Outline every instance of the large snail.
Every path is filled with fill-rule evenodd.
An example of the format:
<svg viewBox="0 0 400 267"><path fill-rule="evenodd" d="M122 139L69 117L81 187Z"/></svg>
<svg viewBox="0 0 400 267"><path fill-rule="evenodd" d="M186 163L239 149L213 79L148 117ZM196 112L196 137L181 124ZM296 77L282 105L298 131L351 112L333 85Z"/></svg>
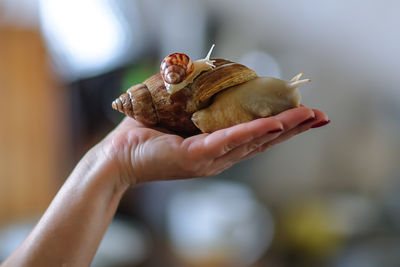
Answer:
<svg viewBox="0 0 400 267"><path fill-rule="evenodd" d="M186 135L192 135L202 132L211 132L262 117L275 115L283 111L300 105L301 97L297 88L304 83L312 80L308 79L299 80L303 73L297 75L289 81L268 77L258 77L254 71L243 65L222 59L210 59L214 44L205 58L193 62L187 55L180 53L175 53L165 57L160 66L160 73L154 75L143 82L130 88L112 103L113 108L147 125L158 125L172 131Z"/></svg>

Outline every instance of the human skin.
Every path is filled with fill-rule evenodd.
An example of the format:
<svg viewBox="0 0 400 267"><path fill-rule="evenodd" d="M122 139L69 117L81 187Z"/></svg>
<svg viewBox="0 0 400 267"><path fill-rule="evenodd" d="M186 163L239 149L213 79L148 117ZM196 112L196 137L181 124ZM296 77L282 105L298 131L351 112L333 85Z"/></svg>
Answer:
<svg viewBox="0 0 400 267"><path fill-rule="evenodd" d="M280 113L272 117L259 119L238 125L209 134L202 134L187 138L165 132L161 129L148 128L131 118L126 118L103 140L87 152L67 179L38 223L22 244L1 266L5 267L26 266L89 266L124 193L130 187L153 181L191 178L216 175L227 169L236 163L247 159L271 147L313 127L319 127L329 122L326 113L303 106Z"/></svg>

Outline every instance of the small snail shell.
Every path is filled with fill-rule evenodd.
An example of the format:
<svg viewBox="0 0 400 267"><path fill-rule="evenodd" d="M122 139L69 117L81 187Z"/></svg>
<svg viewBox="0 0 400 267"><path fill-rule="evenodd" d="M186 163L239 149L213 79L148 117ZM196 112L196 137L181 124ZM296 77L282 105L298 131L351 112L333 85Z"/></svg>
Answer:
<svg viewBox="0 0 400 267"><path fill-rule="evenodd" d="M163 79L165 83L172 84L177 84L181 82L194 71L194 66L192 61L186 54L180 53L175 53L165 57L160 66L160 72Z"/></svg>
<svg viewBox="0 0 400 267"><path fill-rule="evenodd" d="M197 60L193 63L188 56L182 53L175 53L168 56L163 60L160 66L160 72L162 77L164 81L164 84L169 94L173 94L181 90L185 87L193 82L202 72L210 70L215 67L214 62L216 61L210 59L211 54L215 45L212 45L207 55L204 59Z"/></svg>

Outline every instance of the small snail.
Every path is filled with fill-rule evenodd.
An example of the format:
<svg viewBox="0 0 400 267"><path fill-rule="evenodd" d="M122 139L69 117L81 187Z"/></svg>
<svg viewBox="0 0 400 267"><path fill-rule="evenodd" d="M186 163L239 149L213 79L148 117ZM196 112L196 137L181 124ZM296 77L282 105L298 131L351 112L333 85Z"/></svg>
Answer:
<svg viewBox="0 0 400 267"><path fill-rule="evenodd" d="M170 84L179 84L194 72L194 66L192 61L186 54L180 53L175 53L163 58L165 59L161 62L160 69L160 73L165 83Z"/></svg>
<svg viewBox="0 0 400 267"><path fill-rule="evenodd" d="M172 94L180 90L190 83L202 72L211 69L215 67L213 64L214 61L210 60L210 56L215 45L212 46L205 59L198 60L193 63L191 59L185 54L181 53L175 53L165 57L160 66L160 73L163 80L168 93Z"/></svg>
<svg viewBox="0 0 400 267"><path fill-rule="evenodd" d="M192 135L202 132L211 132L262 117L275 115L283 111L300 105L301 97L297 88L304 83L312 80L308 79L299 80L303 73L296 75L292 80L288 81L267 77L259 77L254 71L243 65L222 59L209 59L214 45L213 45L205 58L193 62L188 56L182 53L175 53L165 57L160 66L160 73L154 75L143 82L130 88L112 103L113 108L147 125L158 125L172 131L186 135Z"/></svg>

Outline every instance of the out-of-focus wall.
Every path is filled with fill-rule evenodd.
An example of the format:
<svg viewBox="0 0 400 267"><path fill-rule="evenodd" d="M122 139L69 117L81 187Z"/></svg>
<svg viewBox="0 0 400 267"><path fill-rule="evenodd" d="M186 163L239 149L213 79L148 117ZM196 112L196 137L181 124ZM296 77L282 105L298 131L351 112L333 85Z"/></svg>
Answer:
<svg viewBox="0 0 400 267"><path fill-rule="evenodd" d="M302 70L313 81L301 88L304 104L324 110L333 122L328 127L307 133L279 146L243 165L243 173L253 178L266 195L274 195L278 198L311 192L337 190L353 190L361 192L376 193L392 182L393 174L398 172L399 140L395 133L400 129L400 120L398 74L400 58L399 50L400 38L397 28L400 22L397 11L400 7L398 1L386 1L382 2L353 0L344 2L311 0L292 3L281 1L272 1L250 0L244 5L235 5L233 0L219 0L209 4L214 7L214 12L221 21L218 25L217 52L222 56L239 60L244 55L253 49L267 52L278 62L282 78L287 79ZM292 168L282 168L283 164ZM235 171L228 173L234 175Z"/></svg>
<svg viewBox="0 0 400 267"><path fill-rule="evenodd" d="M61 91L56 88L55 79L48 67L48 57L40 33L35 29L6 26L0 26L0 33L0 171L0 224L28 218L44 211L55 193L61 164L65 154L64 145L60 143L62 139L62 130L65 126L65 99L60 99Z"/></svg>

